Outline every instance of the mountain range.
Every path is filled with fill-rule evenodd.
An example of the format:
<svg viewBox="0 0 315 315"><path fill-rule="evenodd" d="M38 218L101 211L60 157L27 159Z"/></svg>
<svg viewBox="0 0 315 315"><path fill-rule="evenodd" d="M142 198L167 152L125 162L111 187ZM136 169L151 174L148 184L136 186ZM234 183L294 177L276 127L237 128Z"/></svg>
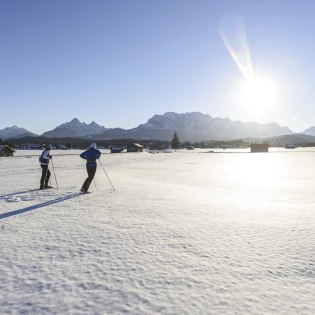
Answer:
<svg viewBox="0 0 315 315"><path fill-rule="evenodd" d="M29 136L37 136L37 135L23 128L18 127L14 125L15 126L9 127L7 127L1 130L0 131L0 139L7 140L5 139L16 138L21 138Z"/></svg>
<svg viewBox="0 0 315 315"><path fill-rule="evenodd" d="M131 129L113 128L107 128L99 125L94 121L89 124L82 122L75 118L69 122L64 123L49 131L44 132L41 136L48 138L62 138L66 137L81 138L89 138L97 140L114 139L128 139L143 140L147 139L158 140L170 140L176 130L181 142L186 141L227 140L249 138L268 138L278 136L291 135L294 133L287 127L283 127L275 123L262 124L254 122L249 122L233 121L228 118L213 117L207 114L203 114L199 112L181 113L168 112L162 115L155 115L145 123ZM39 136L23 128L13 126L0 130L0 138L4 140L12 138L19 138L27 136L35 137ZM315 136L315 127L311 127L301 133L308 135Z"/></svg>
<svg viewBox="0 0 315 315"><path fill-rule="evenodd" d="M54 129L50 131L45 132L40 136L50 138L74 137L81 137L93 135L97 135L101 134L107 130L104 126L101 126L94 122L94 121L89 124L84 123L86 122L81 123L76 117L72 121L64 123Z"/></svg>

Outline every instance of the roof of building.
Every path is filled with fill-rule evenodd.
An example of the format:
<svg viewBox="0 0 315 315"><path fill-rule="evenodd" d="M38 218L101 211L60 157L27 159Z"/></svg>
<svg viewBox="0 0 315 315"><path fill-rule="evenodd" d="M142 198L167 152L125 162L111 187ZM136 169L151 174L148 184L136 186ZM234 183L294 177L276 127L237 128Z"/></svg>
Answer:
<svg viewBox="0 0 315 315"><path fill-rule="evenodd" d="M11 152L15 152L16 151L7 145L0 145L0 150L4 149L5 147L9 149Z"/></svg>
<svg viewBox="0 0 315 315"><path fill-rule="evenodd" d="M143 146L137 143L134 143L129 145L130 146L135 146L139 148L143 148Z"/></svg>

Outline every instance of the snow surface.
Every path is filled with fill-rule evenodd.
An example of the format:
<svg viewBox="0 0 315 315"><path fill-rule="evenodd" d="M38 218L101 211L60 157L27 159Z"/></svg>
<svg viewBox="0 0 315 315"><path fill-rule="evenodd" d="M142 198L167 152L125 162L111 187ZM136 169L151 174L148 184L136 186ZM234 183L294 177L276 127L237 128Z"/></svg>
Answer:
<svg viewBox="0 0 315 315"><path fill-rule="evenodd" d="M223 150L213 153L199 150L157 154L141 153L103 154L101 160L116 190L114 192L100 164L96 176L96 186L92 183L91 194L83 195L78 192L86 176L84 161L78 157L81 151L52 151L54 166L59 188L42 191L37 190L41 171L38 164L39 151L18 151L15 157L0 158L0 314L315 314L315 151L295 149L251 154L245 150L229 152ZM54 175L51 182L55 186Z"/></svg>

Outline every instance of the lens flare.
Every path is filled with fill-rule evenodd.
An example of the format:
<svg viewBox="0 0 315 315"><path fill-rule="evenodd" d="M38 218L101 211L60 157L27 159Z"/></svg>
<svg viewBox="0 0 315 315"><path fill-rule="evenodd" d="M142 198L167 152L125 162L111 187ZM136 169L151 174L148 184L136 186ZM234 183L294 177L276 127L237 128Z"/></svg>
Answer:
<svg viewBox="0 0 315 315"><path fill-rule="evenodd" d="M268 110L275 103L276 89L275 81L258 76L255 73L247 38L243 17L238 13L234 13L224 17L221 21L219 29L221 37L231 56L241 72L243 74L246 81L239 90L241 104L250 112L258 116L259 116Z"/></svg>
<svg viewBox="0 0 315 315"><path fill-rule="evenodd" d="M221 19L220 28L219 27L221 37L230 54L240 70L247 80L251 80L255 76L249 48L247 40L246 32L243 19L241 15L236 13L225 16L222 20Z"/></svg>

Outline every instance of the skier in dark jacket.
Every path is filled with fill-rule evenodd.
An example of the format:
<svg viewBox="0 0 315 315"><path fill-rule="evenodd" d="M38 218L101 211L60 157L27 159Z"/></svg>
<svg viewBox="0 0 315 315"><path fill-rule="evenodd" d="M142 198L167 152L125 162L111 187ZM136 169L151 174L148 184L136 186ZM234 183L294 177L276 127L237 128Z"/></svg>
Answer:
<svg viewBox="0 0 315 315"><path fill-rule="evenodd" d="M97 148L95 143L92 143L87 150L80 154L80 157L86 160L87 160L86 165L88 176L83 185L80 191L84 193L88 192L89 187L95 175L97 166L96 159L100 159L101 153Z"/></svg>
<svg viewBox="0 0 315 315"><path fill-rule="evenodd" d="M51 173L48 166L49 166L50 159L52 159L52 156L50 155L50 151L52 148L51 144L46 144L44 148L45 148L41 155L40 154L39 160L42 170L42 175L40 181L40 187L41 191L43 189L52 188L52 187L48 185L49 180L51 175Z"/></svg>

